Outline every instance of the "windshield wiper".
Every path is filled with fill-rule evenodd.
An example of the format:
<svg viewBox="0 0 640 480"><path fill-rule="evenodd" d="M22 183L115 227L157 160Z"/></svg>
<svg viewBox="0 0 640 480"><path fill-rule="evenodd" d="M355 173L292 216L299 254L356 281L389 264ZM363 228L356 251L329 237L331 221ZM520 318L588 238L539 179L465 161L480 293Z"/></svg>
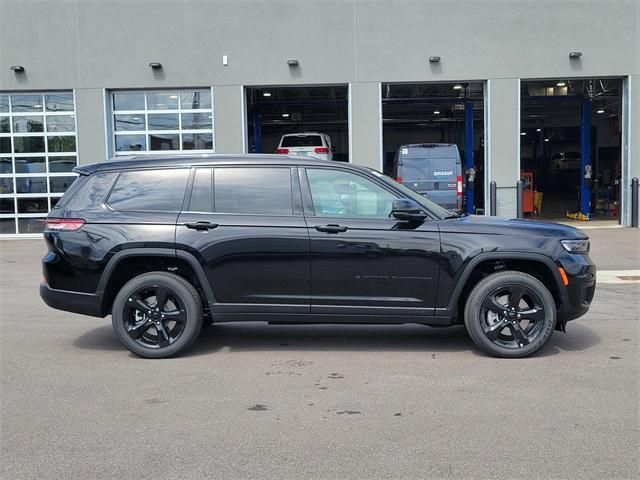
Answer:
<svg viewBox="0 0 640 480"><path fill-rule="evenodd" d="M460 214L456 213L454 213L450 215L443 218L446 219L452 219L465 217L469 215L468 213L464 213Z"/></svg>

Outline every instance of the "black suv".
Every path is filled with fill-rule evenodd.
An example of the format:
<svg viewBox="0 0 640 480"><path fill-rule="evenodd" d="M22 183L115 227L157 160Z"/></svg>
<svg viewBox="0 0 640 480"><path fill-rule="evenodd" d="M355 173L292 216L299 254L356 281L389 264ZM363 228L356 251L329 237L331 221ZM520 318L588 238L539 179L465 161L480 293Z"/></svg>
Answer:
<svg viewBox="0 0 640 480"><path fill-rule="evenodd" d="M531 221L455 215L377 171L365 167L303 158L264 155L131 157L77 168L78 178L47 217L44 235L49 250L43 261L44 283L39 287L42 298L51 307L97 317L111 316L116 335L127 349L143 357L166 357L184 350L196 339L205 323L260 320L276 323L417 323L433 326L464 324L479 349L498 357L524 357L542 348L556 329L564 330L567 321L586 314L594 294L596 269L588 255L589 239L577 228Z"/></svg>

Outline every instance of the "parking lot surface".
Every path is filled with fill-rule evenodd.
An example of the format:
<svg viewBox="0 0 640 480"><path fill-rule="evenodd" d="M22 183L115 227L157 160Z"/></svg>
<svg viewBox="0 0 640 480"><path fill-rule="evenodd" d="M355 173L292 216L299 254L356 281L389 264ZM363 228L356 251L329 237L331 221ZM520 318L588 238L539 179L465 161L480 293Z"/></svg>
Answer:
<svg viewBox="0 0 640 480"><path fill-rule="evenodd" d="M590 314L569 324L566 334L555 332L548 346L537 356L521 360L492 359L477 352L463 328L434 329L417 325L393 326L277 326L255 323L209 326L186 356L165 360L143 360L121 348L112 332L110 318L96 319L48 309L37 295L44 241L0 241L0 346L1 479L220 478L335 479L366 478L638 478L639 332L640 284L599 284ZM592 256L601 270L640 269L640 234L632 229L588 230L593 243Z"/></svg>

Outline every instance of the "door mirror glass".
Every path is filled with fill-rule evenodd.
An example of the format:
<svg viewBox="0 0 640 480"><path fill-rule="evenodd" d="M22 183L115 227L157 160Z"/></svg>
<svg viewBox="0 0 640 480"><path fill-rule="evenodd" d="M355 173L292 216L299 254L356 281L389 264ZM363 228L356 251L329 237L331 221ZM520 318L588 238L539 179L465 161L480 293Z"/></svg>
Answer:
<svg viewBox="0 0 640 480"><path fill-rule="evenodd" d="M392 209L392 214L396 219L405 221L416 222L422 222L427 218L427 214L424 212L419 204L413 200L409 199L397 199L393 202Z"/></svg>

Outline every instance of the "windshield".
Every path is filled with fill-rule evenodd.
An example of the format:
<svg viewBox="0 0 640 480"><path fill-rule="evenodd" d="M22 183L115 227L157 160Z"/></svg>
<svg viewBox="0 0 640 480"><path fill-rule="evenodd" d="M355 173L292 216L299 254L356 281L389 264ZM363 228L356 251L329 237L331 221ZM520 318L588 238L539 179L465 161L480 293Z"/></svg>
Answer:
<svg viewBox="0 0 640 480"><path fill-rule="evenodd" d="M457 216L460 216L446 209L437 204L416 192L402 184L395 181L389 177L371 168L370 172L386 183L401 191L403 195L415 201L428 211L433 213L436 216L441 219Z"/></svg>

